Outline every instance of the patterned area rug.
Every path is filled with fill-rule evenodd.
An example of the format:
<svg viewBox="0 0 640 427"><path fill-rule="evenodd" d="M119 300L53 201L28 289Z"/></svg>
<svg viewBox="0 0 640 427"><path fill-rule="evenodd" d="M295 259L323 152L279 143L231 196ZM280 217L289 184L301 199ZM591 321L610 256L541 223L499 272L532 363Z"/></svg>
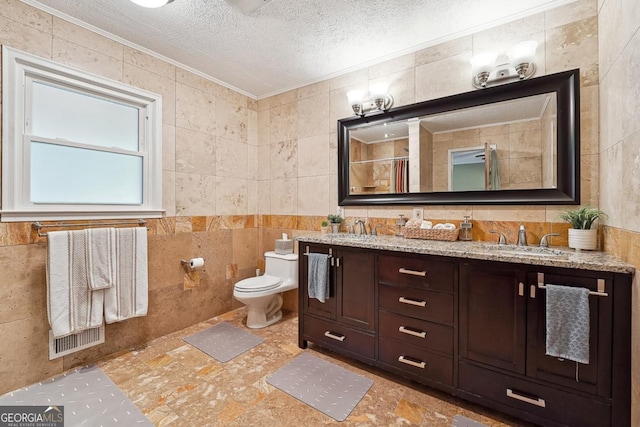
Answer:
<svg viewBox="0 0 640 427"><path fill-rule="evenodd" d="M337 421L344 421L366 393L373 383L371 379L353 373L343 368L306 353L303 353L266 379L268 383L329 416Z"/></svg>
<svg viewBox="0 0 640 427"><path fill-rule="evenodd" d="M0 406L64 406L64 423L65 427L80 426L102 426L106 427L139 426L154 426L140 411L97 366L93 365L77 369L45 381L0 396Z"/></svg>
<svg viewBox="0 0 640 427"><path fill-rule="evenodd" d="M264 339L225 322L223 322L196 334L183 338L184 341L192 345L220 362L226 362L251 349L264 341Z"/></svg>
<svg viewBox="0 0 640 427"><path fill-rule="evenodd" d="M487 427L486 425L460 415L456 415L454 418L453 422L452 427Z"/></svg>

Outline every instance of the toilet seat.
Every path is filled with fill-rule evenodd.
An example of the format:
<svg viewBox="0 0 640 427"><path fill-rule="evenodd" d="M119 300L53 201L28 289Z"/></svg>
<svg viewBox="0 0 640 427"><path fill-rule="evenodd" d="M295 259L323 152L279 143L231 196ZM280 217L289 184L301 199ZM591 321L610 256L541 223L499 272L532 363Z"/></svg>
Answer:
<svg viewBox="0 0 640 427"><path fill-rule="evenodd" d="M273 276L264 275L262 276L254 277L243 280L237 283L234 287L237 292L246 293L255 292L259 292L268 291L279 287L282 282L280 278Z"/></svg>

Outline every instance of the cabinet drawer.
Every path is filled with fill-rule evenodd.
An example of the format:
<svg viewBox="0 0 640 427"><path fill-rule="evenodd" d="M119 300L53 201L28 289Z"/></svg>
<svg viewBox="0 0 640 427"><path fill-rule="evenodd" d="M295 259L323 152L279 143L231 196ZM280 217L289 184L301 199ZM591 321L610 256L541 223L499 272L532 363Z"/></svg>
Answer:
<svg viewBox="0 0 640 427"><path fill-rule="evenodd" d="M451 323L453 322L453 295L427 291L420 289L408 287L400 287L385 285L379 285L379 306L387 310L398 314L405 315L425 320L433 320Z"/></svg>
<svg viewBox="0 0 640 427"><path fill-rule="evenodd" d="M453 328L405 316L402 316L384 311L379 311L379 333L382 338L390 338L408 344L423 348L436 350L451 355L453 354Z"/></svg>
<svg viewBox="0 0 640 427"><path fill-rule="evenodd" d="M438 260L428 257L408 257L381 255L378 260L378 273L379 281L383 283L395 284L419 287L444 292L453 292L454 276L454 264Z"/></svg>
<svg viewBox="0 0 640 427"><path fill-rule="evenodd" d="M373 359L375 355L375 341L374 336L366 333L349 328L337 323L314 318L308 316L304 318L303 332L306 338L319 345L338 350L342 349L368 358Z"/></svg>
<svg viewBox="0 0 640 427"><path fill-rule="evenodd" d="M583 397L554 388L537 384L462 362L459 363L459 388L475 395L480 396L498 404L504 406L539 417L556 422L560 425L587 427L601 427L610 426L610 406L602 401Z"/></svg>
<svg viewBox="0 0 640 427"><path fill-rule="evenodd" d="M422 379L426 379L448 385L453 385L453 359L433 353L419 347L389 339L380 337L379 342L379 360L383 363Z"/></svg>

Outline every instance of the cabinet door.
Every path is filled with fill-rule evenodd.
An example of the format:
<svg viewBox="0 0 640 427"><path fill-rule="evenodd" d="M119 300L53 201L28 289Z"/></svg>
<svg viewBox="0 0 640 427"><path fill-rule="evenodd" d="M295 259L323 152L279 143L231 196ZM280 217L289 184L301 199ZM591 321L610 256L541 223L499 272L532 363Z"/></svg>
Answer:
<svg viewBox="0 0 640 427"><path fill-rule="evenodd" d="M338 300L337 320L341 323L374 332L374 293L375 285L374 270L374 254L370 251L355 249L339 248L334 254L336 285Z"/></svg>
<svg viewBox="0 0 640 427"><path fill-rule="evenodd" d="M459 329L460 357L510 371L525 374L526 319L526 306L525 289L526 273L517 266L487 262L469 262L460 265L459 312Z"/></svg>
<svg viewBox="0 0 640 427"><path fill-rule="evenodd" d="M606 397L611 397L611 378L610 374L611 350L612 299L613 283L605 274L601 274L605 290L610 296L601 296L593 295L589 297L590 332L589 337L589 364L580 364L576 366L576 362L546 355L546 291L538 287L538 280L542 285L550 284L588 288L592 291L597 291L598 278L595 273L581 272L579 276L574 270L571 275L565 274L543 273L541 277L533 273L529 274L528 281L529 288L528 313L527 376Z"/></svg>
<svg viewBox="0 0 640 427"><path fill-rule="evenodd" d="M336 309L337 305L335 275L334 267L330 267L330 271L329 278L330 282L329 289L329 296L323 303L317 299L308 297L308 257L303 254L308 253L324 253L329 254L334 252L329 246L325 245L302 243L300 249L301 254L299 258L299 296L300 307L302 307L305 314L312 314L321 317L334 320L336 319ZM330 265L335 265L335 259L330 259Z"/></svg>

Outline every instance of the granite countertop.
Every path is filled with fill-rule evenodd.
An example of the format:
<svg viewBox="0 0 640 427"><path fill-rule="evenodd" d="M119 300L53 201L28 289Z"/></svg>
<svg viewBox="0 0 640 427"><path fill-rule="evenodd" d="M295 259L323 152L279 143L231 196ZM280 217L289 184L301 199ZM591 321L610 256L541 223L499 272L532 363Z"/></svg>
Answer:
<svg viewBox="0 0 640 427"><path fill-rule="evenodd" d="M472 241L441 241L417 239L409 239L401 237L381 235L377 236L363 236L344 234L317 234L312 234L297 236L294 240L313 243L413 253L516 263L608 272L634 274L635 270L634 266L606 253L597 251L577 251L573 249L562 247L539 248L535 246L520 247L515 245L508 245L500 246L495 243Z"/></svg>

